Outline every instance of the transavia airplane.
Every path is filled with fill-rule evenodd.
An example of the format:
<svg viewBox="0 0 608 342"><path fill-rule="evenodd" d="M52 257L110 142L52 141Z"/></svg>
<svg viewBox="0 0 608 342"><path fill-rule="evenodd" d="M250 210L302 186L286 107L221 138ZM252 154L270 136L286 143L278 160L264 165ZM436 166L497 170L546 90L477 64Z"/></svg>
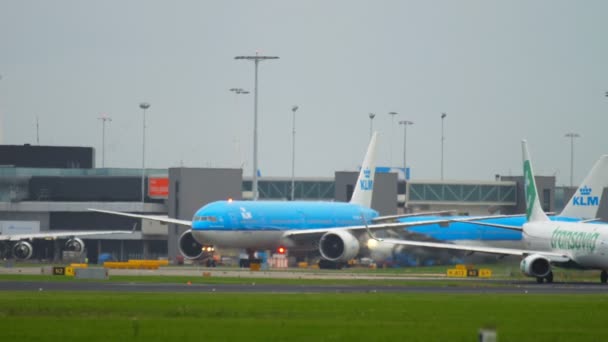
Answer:
<svg viewBox="0 0 608 342"><path fill-rule="evenodd" d="M31 241L35 239L44 239L51 240L68 238L64 246L64 250L78 252L83 252L85 248L85 244L80 237L95 235L120 234L128 234L133 233L134 229L131 231L62 231L16 234L0 234L0 256L5 257L10 256L20 260L26 260L32 257L34 250Z"/></svg>
<svg viewBox="0 0 608 342"><path fill-rule="evenodd" d="M432 224L424 226L410 227L398 233L385 234L385 237L400 238L423 241L448 242L453 244L515 248L524 248L521 230L509 230L481 225L476 225L474 221L469 222L453 222L448 225L442 224ZM552 221L583 222L595 221L601 204L601 195L604 188L608 186L608 155L603 155L597 161L561 213L555 216L549 216ZM386 260L404 251L404 245L379 244L374 240L369 240L368 244L371 258L378 262ZM487 223L522 227L526 220L524 215L507 216L501 215L494 218L483 221ZM418 216L399 218L398 222L417 222L429 220L471 218L471 216L430 216L422 214ZM432 256L427 249L413 251L409 249L407 254L415 254L419 256Z"/></svg>
<svg viewBox="0 0 608 342"><path fill-rule="evenodd" d="M179 251L187 258L196 259L202 256L204 247L218 247L246 249L251 257L256 250L276 250L288 248L294 251L313 251L317 249L325 262L320 264L330 267L344 263L357 256L362 248L366 248L368 237L365 230L367 225L370 230L395 229L433 223L447 223L445 219L429 220L422 222L385 222L396 218L392 216L387 218L379 216L378 212L370 208L374 185L376 133L372 136L350 203L298 201L218 201L210 203L197 210L191 221L170 218L92 209L92 211L125 216L181 225L191 228L179 237Z"/></svg>
<svg viewBox="0 0 608 342"><path fill-rule="evenodd" d="M528 151L525 139L522 143L522 148L524 163L525 196L526 200L526 216L527 222L522 226L516 226L475 221L474 224L522 232L523 248L505 248L454 244L396 239L382 239L376 238L372 231L368 231L370 236L380 242L398 245L415 246L486 253L501 255L513 255L523 257L520 266L521 271L528 276L535 277L540 284L545 280L549 283L553 281L553 275L551 265L562 267L584 269L597 269L602 270L600 278L602 283L608 282L608 228L608 224L593 224L582 222L561 222L551 221L541 208Z"/></svg>

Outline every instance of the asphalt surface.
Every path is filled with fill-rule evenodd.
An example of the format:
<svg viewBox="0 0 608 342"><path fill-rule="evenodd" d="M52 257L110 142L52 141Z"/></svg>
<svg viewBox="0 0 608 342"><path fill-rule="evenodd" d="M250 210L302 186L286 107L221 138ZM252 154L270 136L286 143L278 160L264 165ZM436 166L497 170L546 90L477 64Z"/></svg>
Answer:
<svg viewBox="0 0 608 342"><path fill-rule="evenodd" d="M119 292L211 293L215 292L226 293L434 293L467 294L483 293L494 294L589 294L608 293L608 285L588 282L570 283L537 284L532 278L524 280L504 280L469 278L451 280L461 280L458 284L445 285L446 275L434 274L402 275L349 272L345 270L339 271L325 271L305 272L295 269L287 269L282 271L252 272L247 270L230 268L220 269L173 267L167 267L156 270L109 270L111 279L113 275L125 275L145 277L151 275L160 276L229 277L242 279L242 284L202 284L198 282L193 284L140 281L119 282L101 280L69 281L27 280L28 281L0 280L0 291L96 291ZM399 280L404 285L376 285L372 284L356 285L325 285L257 284L254 278L295 279L329 279L342 280L365 279L382 279ZM0 274L51 274L51 266L31 267L0 268Z"/></svg>
<svg viewBox="0 0 608 342"><path fill-rule="evenodd" d="M113 292L153 292L176 293L311 293L431 293L462 294L478 294L482 293L493 294L599 294L608 293L608 285L584 283L574 284L553 284L513 283L501 285L483 286L443 286L436 284L410 286L384 286L362 285L297 285L257 284L253 282L249 284L192 284L133 282L84 281L54 282L48 281L0 281L0 291L90 291Z"/></svg>

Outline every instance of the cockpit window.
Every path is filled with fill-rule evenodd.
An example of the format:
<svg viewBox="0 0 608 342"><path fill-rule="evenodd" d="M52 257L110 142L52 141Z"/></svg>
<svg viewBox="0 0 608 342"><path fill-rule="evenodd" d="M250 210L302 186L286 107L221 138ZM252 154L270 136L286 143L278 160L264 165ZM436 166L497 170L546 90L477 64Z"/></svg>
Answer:
<svg viewBox="0 0 608 342"><path fill-rule="evenodd" d="M216 222L217 220L217 218L213 216L196 216L195 219L195 221L201 221Z"/></svg>

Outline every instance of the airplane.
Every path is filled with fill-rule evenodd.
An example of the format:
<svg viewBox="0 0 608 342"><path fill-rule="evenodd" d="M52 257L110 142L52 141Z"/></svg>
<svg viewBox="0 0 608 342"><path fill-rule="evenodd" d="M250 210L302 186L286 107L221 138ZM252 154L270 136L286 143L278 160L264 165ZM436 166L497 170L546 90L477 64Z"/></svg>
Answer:
<svg viewBox="0 0 608 342"><path fill-rule="evenodd" d="M477 225L472 221L466 222L452 222L448 225L442 224L432 224L408 228L389 234L384 234L384 237L396 237L415 240L442 242L448 242L453 244L516 248L523 248L521 231L506 230L500 228ZM580 221L591 222L595 221L601 204L601 193L608 184L608 155L603 155L596 162L577 190L573 194L565 208L557 215L548 216L554 221L561 221L576 222ZM372 259L378 263L399 259L399 255L436 259L436 254L424 248L407 249L402 245L379 244L374 240L368 240L368 248ZM515 226L522 226L526 221L525 215L503 215L483 221L487 223L503 224ZM420 215L396 218L400 222L414 222L427 220L446 219L472 218L472 216L451 216L441 212L442 216L420 214ZM454 255L448 254L443 255L447 260Z"/></svg>
<svg viewBox="0 0 608 342"><path fill-rule="evenodd" d="M135 228L134 225L133 230L129 231L59 231L32 233L10 234L0 234L0 256L4 258L11 255L18 260L27 260L31 258L34 252L33 246L31 242L35 239L40 239L53 240L63 238L68 238L64 246L64 250L79 252L83 252L85 248L85 244L80 237L95 235L120 234L130 234L134 232Z"/></svg>
<svg viewBox="0 0 608 342"><path fill-rule="evenodd" d="M203 257L204 251L219 247L246 249L251 259L256 250L276 250L288 248L292 251L318 251L322 258L319 266L331 268L340 267L359 254L367 241L366 227L373 230L393 229L448 221L443 219L431 220L423 222L400 222L388 223L384 221L395 217L380 217L378 212L370 208L374 185L375 167L375 150L377 133L373 133L356 184L351 200L347 203L320 201L239 201L227 200L211 202L196 211L192 220L182 220L165 216L153 216L95 209L88 209L97 212L132 217L185 226L191 228L180 236L178 243L179 250L187 259L197 259Z"/></svg>
<svg viewBox="0 0 608 342"><path fill-rule="evenodd" d="M563 222L551 221L542 209L538 196L526 140L521 142L524 162L524 171L526 207L526 223L522 226L518 226L474 221L474 224L522 232L522 240L524 248L507 248L453 244L436 242L427 242L398 239L383 239L376 237L372 231L368 230L369 236L379 242L398 245L415 246L494 254L503 256L512 255L522 257L520 268L525 276L535 277L538 283L545 281L549 283L553 282L552 265L566 268L589 269L601 269L600 281L605 284L608 280L608 228L608 224L580 222Z"/></svg>

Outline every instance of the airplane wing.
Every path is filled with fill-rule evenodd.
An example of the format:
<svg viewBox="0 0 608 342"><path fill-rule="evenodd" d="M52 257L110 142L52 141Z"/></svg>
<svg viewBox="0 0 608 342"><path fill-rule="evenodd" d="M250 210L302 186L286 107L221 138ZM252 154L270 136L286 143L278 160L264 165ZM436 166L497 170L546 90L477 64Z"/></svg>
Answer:
<svg viewBox="0 0 608 342"><path fill-rule="evenodd" d="M91 235L123 234L130 234L134 232L134 228L132 231L72 231L50 232L23 234L0 235L0 241L17 241L21 240L44 239L51 239L75 237L81 237Z"/></svg>
<svg viewBox="0 0 608 342"><path fill-rule="evenodd" d="M501 255L528 256L528 255L537 254L544 256L552 262L563 263L570 261L571 259L567 254L544 251L539 251L520 249L503 248L493 247L469 246L451 244L447 243L429 242L394 239L375 239L382 243L412 246L426 247L433 248L459 250L464 251L485 253Z"/></svg>
<svg viewBox="0 0 608 342"><path fill-rule="evenodd" d="M375 230L395 229L400 228L436 224L448 224L454 221L442 219L442 220L436 219L438 220L430 220L414 222L406 222L388 223L365 225L334 227L311 229L299 229L286 231L283 237L291 237L325 233L331 231L339 230L354 231L361 231L366 229Z"/></svg>
<svg viewBox="0 0 608 342"><path fill-rule="evenodd" d="M405 228L419 226L431 225L433 224L448 225L454 222L465 222L474 221L476 224L478 220L493 218L512 217L512 215L492 215L488 216L477 216L464 218L450 219L441 219L408 222L383 223L367 225L366 224L353 226L330 227L314 229L306 229L290 230L285 233L283 237L291 237L325 233L331 230L338 230L336 229L351 231L356 231L368 229L371 230L381 230ZM366 221L362 219L362 223Z"/></svg>
<svg viewBox="0 0 608 342"><path fill-rule="evenodd" d="M373 218L372 222L376 223L392 221L393 222L401 218L417 217L422 216L436 216L453 214L456 212L453 210L446 210L442 211L438 211L422 212L405 214L393 215L381 216Z"/></svg>
<svg viewBox="0 0 608 342"><path fill-rule="evenodd" d="M523 226L517 226L498 224L486 222L469 220L463 221L453 220L455 221L472 224L491 227L504 229L518 231L523 231Z"/></svg>
<svg viewBox="0 0 608 342"><path fill-rule="evenodd" d="M122 216L149 220L163 223L168 224L174 224L181 225L189 227L192 227L192 221L186 220L181 220L162 215L147 215L135 214L120 212L104 210L96 209L92 209L90 208L86 210L96 212L103 213Z"/></svg>

